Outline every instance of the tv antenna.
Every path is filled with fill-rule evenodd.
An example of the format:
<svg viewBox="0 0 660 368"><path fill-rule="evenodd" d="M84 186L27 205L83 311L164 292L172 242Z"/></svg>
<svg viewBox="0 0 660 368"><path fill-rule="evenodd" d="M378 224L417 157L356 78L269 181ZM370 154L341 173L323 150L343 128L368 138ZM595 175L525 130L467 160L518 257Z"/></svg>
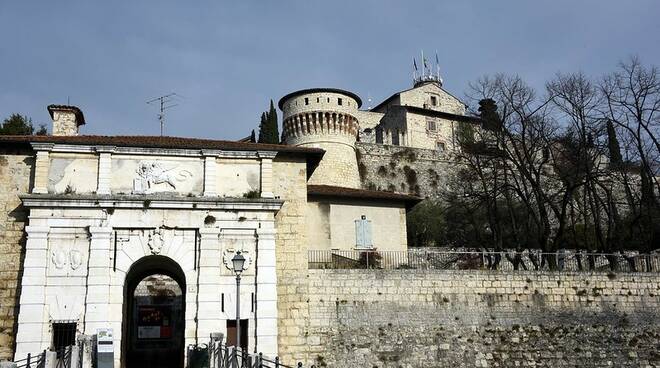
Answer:
<svg viewBox="0 0 660 368"><path fill-rule="evenodd" d="M179 105L177 98L181 96L173 92L172 93L155 98L145 102L150 105L159 104L159 111L158 118L160 125L160 136L163 136L164 131L165 115L165 110L172 108Z"/></svg>

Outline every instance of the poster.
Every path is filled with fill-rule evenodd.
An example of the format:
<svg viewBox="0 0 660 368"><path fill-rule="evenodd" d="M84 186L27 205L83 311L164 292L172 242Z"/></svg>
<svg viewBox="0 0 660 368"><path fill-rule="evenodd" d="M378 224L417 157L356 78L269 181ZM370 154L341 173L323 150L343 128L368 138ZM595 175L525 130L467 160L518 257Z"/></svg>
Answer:
<svg viewBox="0 0 660 368"><path fill-rule="evenodd" d="M171 338L172 334L171 318L172 314L171 306L164 305L162 306L151 305L147 306L138 306L137 335L138 339L166 339Z"/></svg>

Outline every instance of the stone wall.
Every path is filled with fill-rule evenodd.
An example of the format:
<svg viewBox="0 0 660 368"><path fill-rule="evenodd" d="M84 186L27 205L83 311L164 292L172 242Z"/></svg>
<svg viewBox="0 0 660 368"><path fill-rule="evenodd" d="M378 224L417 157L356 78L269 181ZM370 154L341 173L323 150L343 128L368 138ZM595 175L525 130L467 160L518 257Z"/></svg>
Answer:
<svg viewBox="0 0 660 368"><path fill-rule="evenodd" d="M660 365L658 346L660 339L660 274L571 274L522 272L510 273L478 271L366 270L309 270L309 326L310 358L320 367L516 367L650 367Z"/></svg>
<svg viewBox="0 0 660 368"><path fill-rule="evenodd" d="M393 191L435 198L441 197L447 191L447 185L454 175L459 166L455 156L447 152L443 153L435 150L417 149L406 147L365 143L357 142L356 147L359 171L363 189L367 189Z"/></svg>
<svg viewBox="0 0 660 368"><path fill-rule="evenodd" d="M18 296L18 283L25 239L23 230L27 220L27 211L22 205L19 195L27 193L29 189L31 173L33 162L30 152L9 152L4 149L0 153L0 254L3 254L0 258L0 361L12 358L15 334L15 323L17 314Z"/></svg>
<svg viewBox="0 0 660 368"><path fill-rule="evenodd" d="M307 205L306 174L306 164L304 160L293 162L276 158L273 163L274 195L286 201L275 217L277 230L276 240L278 316L278 342L279 354L283 362L292 362L306 359L306 324L308 320L308 308L306 291L308 287L306 275L307 269L307 250L305 212Z"/></svg>

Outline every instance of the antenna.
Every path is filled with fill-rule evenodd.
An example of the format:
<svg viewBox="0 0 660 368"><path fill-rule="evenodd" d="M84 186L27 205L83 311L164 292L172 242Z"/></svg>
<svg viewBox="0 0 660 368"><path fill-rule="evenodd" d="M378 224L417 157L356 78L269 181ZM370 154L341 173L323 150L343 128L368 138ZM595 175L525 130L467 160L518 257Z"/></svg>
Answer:
<svg viewBox="0 0 660 368"><path fill-rule="evenodd" d="M180 105L174 101L177 101L177 97L183 97L173 92L172 93L155 98L148 101L146 103L151 105L159 103L159 110L158 119L160 123L160 136L163 136L164 130L165 114L165 110Z"/></svg>

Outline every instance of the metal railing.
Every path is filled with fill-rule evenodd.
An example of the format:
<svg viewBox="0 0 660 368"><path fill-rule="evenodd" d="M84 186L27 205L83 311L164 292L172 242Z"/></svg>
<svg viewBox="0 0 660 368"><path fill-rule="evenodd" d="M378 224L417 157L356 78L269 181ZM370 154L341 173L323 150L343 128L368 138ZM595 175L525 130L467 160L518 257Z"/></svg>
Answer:
<svg viewBox="0 0 660 368"><path fill-rule="evenodd" d="M46 349L42 352L36 354L28 353L26 357L22 359L14 361L13 363L16 364L16 368L43 368L45 365L45 361Z"/></svg>
<svg viewBox="0 0 660 368"><path fill-rule="evenodd" d="M192 345L188 346L188 368L200 367L217 368L303 368L303 364L299 362L295 365L288 365L280 362L279 357L271 358L266 357L261 353L255 354L251 354L242 349L232 346L228 346L218 340L213 340L208 343L210 344Z"/></svg>
<svg viewBox="0 0 660 368"><path fill-rule="evenodd" d="M642 254L630 252L614 253L593 253L581 251L564 250L551 253L531 250L519 251L512 250L504 251L488 251L417 250L411 249L406 251L350 250L310 250L308 254L308 268L313 269L412 269L435 270L491 270L514 271L553 271L576 272L660 272L660 253Z"/></svg>

